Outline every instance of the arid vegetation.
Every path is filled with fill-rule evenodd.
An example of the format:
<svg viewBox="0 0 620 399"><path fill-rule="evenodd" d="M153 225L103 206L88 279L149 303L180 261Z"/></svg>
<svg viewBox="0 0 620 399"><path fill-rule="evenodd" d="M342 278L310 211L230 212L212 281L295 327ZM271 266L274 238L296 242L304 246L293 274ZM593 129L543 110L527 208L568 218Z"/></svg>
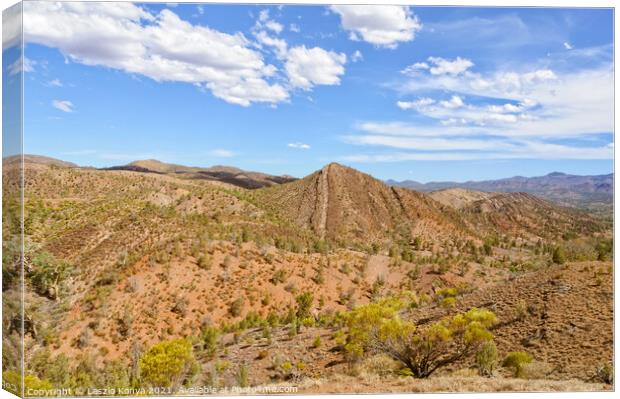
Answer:
<svg viewBox="0 0 620 399"><path fill-rule="evenodd" d="M35 389L104 387L131 388L164 387L172 391L191 386L223 387L292 384L307 392L376 392L512 390L612 389L612 272L613 240L607 222L526 194L460 195L454 201L444 192L440 200L405 188L396 189L352 169L334 163L303 179L243 188L224 181L161 169L156 174L138 170L94 170L55 163L27 162L26 171L24 278L27 286L24 323L26 371L25 386ZM6 191L3 212L5 223L3 256L4 326L19 325L19 288L20 246L16 234L19 205ZM5 328L3 380L18 384L19 331Z"/></svg>

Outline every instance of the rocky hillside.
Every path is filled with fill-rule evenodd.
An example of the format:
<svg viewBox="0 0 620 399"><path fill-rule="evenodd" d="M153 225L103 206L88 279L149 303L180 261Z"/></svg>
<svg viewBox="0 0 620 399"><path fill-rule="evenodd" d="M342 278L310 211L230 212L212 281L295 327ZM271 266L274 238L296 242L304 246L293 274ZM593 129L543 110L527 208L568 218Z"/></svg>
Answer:
<svg viewBox="0 0 620 399"><path fill-rule="evenodd" d="M421 183L409 180L401 181L388 180L387 183L394 186L405 187L424 192L428 192L452 188L458 188L488 192L524 192L565 205L576 206L592 210L600 210L604 215L609 215L612 209L613 201L613 174L584 176L574 175L557 172L553 172L544 176L530 177L517 176L509 178L495 180L459 182L437 182Z"/></svg>

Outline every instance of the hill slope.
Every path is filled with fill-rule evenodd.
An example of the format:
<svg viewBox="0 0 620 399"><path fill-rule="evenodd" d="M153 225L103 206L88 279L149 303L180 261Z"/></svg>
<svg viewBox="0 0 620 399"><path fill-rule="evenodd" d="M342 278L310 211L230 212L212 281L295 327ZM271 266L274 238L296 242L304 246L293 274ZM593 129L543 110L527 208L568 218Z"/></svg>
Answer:
<svg viewBox="0 0 620 399"><path fill-rule="evenodd" d="M401 181L388 180L387 183L394 186L405 187L424 192L428 192L450 188L458 188L491 192L525 192L562 204L582 207L590 209L600 209L609 213L613 204L613 174L584 176L572 175L558 172L554 172L547 175L531 178L519 176L495 180L459 182L437 182L421 183L409 180Z"/></svg>
<svg viewBox="0 0 620 399"><path fill-rule="evenodd" d="M132 162L126 165L104 168L104 170L124 170L149 173L168 174L178 175L187 178L201 179L224 182L239 187L251 189L259 188L289 182L296 179L289 176L275 176L258 172L245 171L241 169L233 167L219 165L207 168L197 167L191 167L173 164L165 163L155 160L141 160Z"/></svg>
<svg viewBox="0 0 620 399"><path fill-rule="evenodd" d="M466 235L459 217L453 210L445 208L427 195L410 190L388 186L371 176L335 163L331 163L320 170L300 180L287 184L254 192L256 202L293 221L298 225L316 232L322 238L340 242L351 240L359 240L367 242L379 242L392 239L404 239L420 235L431 239L442 235L455 237Z"/></svg>

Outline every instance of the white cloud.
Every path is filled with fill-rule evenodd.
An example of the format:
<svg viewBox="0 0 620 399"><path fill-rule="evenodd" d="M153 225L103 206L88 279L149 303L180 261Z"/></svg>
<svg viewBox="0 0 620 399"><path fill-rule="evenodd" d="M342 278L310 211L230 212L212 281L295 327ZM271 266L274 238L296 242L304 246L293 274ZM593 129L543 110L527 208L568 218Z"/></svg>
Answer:
<svg viewBox="0 0 620 399"><path fill-rule="evenodd" d="M300 28L299 25L291 23L289 26L289 30L292 32L298 33L300 32Z"/></svg>
<svg viewBox="0 0 620 399"><path fill-rule="evenodd" d="M289 148L300 149L310 149L311 147L310 145L303 143L297 142L295 143L290 143L287 145Z"/></svg>
<svg viewBox="0 0 620 399"><path fill-rule="evenodd" d="M285 40L276 37L272 37L265 31L262 30L255 33L254 35L259 44L274 48L275 54L280 59L285 59L288 51L288 45Z"/></svg>
<svg viewBox="0 0 620 399"><path fill-rule="evenodd" d="M52 102L52 106L64 112L69 113L74 112L73 108L74 106L71 101L65 100L53 100Z"/></svg>
<svg viewBox="0 0 620 399"><path fill-rule="evenodd" d="M15 62L11 63L8 67L8 74L11 76L16 75L23 72L23 73L32 72L34 71L34 65L36 65L36 61L30 59L26 57L20 56Z"/></svg>
<svg viewBox="0 0 620 399"><path fill-rule="evenodd" d="M62 82L58 79L57 78L48 82L47 85L51 87L61 87L63 86Z"/></svg>
<svg viewBox="0 0 620 399"><path fill-rule="evenodd" d="M209 155L216 157L223 158L228 158L233 157L237 154L236 153L232 151L224 149L215 149L211 151L210 150Z"/></svg>
<svg viewBox="0 0 620 399"><path fill-rule="evenodd" d="M404 110L413 109L419 109L426 106L436 103L436 101L430 98L421 98L415 101L398 101L397 104L398 107Z"/></svg>
<svg viewBox="0 0 620 399"><path fill-rule="evenodd" d="M196 84L211 91L213 95L230 103L247 106L255 102L277 103L288 100L289 94L281 84L269 82L276 70L275 66L266 64L260 52L251 48L251 43L242 33L230 34L221 32L205 26L195 25L181 19L172 11L165 9L156 14L152 14L142 8L130 3L76 3L28 2L23 5L28 16L24 28L26 41L57 48L67 57L76 62L88 65L98 65L146 76L157 81L172 81Z"/></svg>
<svg viewBox="0 0 620 399"><path fill-rule="evenodd" d="M277 22L273 21L268 21L265 23L265 27L270 30L271 30L277 34L281 33L283 29L283 25Z"/></svg>
<svg viewBox="0 0 620 399"><path fill-rule="evenodd" d="M395 106L425 116L407 122L397 121L362 121L355 124L356 133L342 138L348 143L373 149L370 153L360 153L346 156L341 159L352 162L394 162L420 160L538 159L613 159L613 148L601 134L613 134L613 64L605 57L600 57L603 61L599 66L568 72L559 72L551 67L517 71L499 69L484 74L466 70L456 74L431 74L432 63L426 68L422 65L407 68L405 83L395 87L402 95L425 95L412 101L398 101Z"/></svg>
<svg viewBox="0 0 620 399"><path fill-rule="evenodd" d="M22 39L22 8L21 4L17 4L5 9L2 14L2 47L3 51L9 48L19 45Z"/></svg>
<svg viewBox="0 0 620 399"><path fill-rule="evenodd" d="M346 62L346 54L327 51L318 47L308 49L304 46L300 46L289 49L288 56L285 67L290 82L293 86L307 91L316 85L338 85L340 82L340 76L345 73L344 65Z"/></svg>
<svg viewBox="0 0 620 399"><path fill-rule="evenodd" d="M351 61L354 63L363 60L363 55L360 50L356 50L351 56Z"/></svg>
<svg viewBox="0 0 620 399"><path fill-rule="evenodd" d="M446 74L453 75L457 75L461 74L466 71L474 65L470 60L458 57L452 61L444 59L440 57L429 57L428 60L430 63L435 64L429 70L432 75L442 75Z"/></svg>
<svg viewBox="0 0 620 399"><path fill-rule="evenodd" d="M426 70L429 69L429 65L425 62L418 62L408 66L400 72L403 74L408 75L413 75L417 73L422 70Z"/></svg>
<svg viewBox="0 0 620 399"><path fill-rule="evenodd" d="M564 42L563 44L564 48L568 50L572 50L573 49L573 45L568 42Z"/></svg>
<svg viewBox="0 0 620 399"><path fill-rule="evenodd" d="M340 16L342 27L349 32L351 40L362 40L379 47L383 47L393 49L397 47L400 42L406 42L414 40L416 33L422 28L422 24L409 7L404 6L386 5L334 5L329 8Z"/></svg>
<svg viewBox="0 0 620 399"><path fill-rule="evenodd" d="M453 95L450 99L445 101L441 101L440 104L445 108L451 109L463 107L465 105L461 97L457 96L458 95Z"/></svg>

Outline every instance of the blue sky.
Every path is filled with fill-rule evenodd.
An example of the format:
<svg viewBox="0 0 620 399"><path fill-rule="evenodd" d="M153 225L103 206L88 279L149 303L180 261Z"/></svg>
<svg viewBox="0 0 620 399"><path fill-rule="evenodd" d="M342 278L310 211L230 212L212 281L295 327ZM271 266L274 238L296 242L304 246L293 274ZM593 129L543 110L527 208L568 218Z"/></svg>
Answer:
<svg viewBox="0 0 620 399"><path fill-rule="evenodd" d="M25 152L52 156L84 165L111 166L149 157L180 164L205 166L224 164L271 173L303 176L335 160L384 179L443 180L476 180L521 175L534 176L556 171L580 174L612 173L613 164L613 76L612 11L608 9L445 8L385 6L294 6L89 3L58 4L29 2L25 6L24 26L26 45L23 69L25 73Z"/></svg>

